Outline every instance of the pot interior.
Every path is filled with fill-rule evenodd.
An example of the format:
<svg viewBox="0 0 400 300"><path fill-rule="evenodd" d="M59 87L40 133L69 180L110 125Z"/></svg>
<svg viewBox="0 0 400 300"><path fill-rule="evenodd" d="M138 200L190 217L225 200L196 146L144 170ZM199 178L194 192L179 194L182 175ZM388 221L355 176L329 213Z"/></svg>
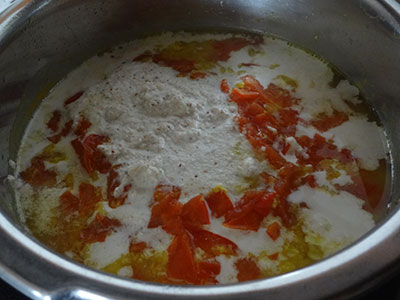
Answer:
<svg viewBox="0 0 400 300"><path fill-rule="evenodd" d="M231 31L266 33L285 39L322 57L342 71L344 75L357 85L367 101L375 110L385 129L389 154L389 171L386 192L387 207L380 212L379 217L383 222L397 207L397 201L400 197L399 172L400 133L397 125L400 112L400 85L398 81L400 70L400 46L399 23L384 1L342 1L333 3L319 0L291 1L237 0L233 1L147 0L128 1L64 0L60 1L33 1L25 6L19 6L20 1L13 5L14 13L0 24L0 66L1 72L0 95L0 178L6 178L10 171L9 160L15 159L25 129L34 111L50 89L70 71L86 59L119 43L166 31ZM16 212L12 191L5 181L0 180L0 212L8 217L23 230Z"/></svg>

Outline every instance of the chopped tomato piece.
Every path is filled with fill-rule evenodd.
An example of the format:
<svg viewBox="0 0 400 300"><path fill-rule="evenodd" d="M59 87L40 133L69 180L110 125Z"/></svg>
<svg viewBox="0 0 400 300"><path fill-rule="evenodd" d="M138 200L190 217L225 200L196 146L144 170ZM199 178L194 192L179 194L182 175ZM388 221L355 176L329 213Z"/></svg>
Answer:
<svg viewBox="0 0 400 300"><path fill-rule="evenodd" d="M230 90L229 86L226 79L223 79L220 84L220 88L222 92L228 94Z"/></svg>
<svg viewBox="0 0 400 300"><path fill-rule="evenodd" d="M294 110L290 109L283 109L279 111L279 123L280 123L278 131L282 134L293 136L296 132L296 126L298 122L298 112Z"/></svg>
<svg viewBox="0 0 400 300"><path fill-rule="evenodd" d="M84 161L86 162L87 170L94 170L91 172L88 171L89 175L96 170L103 174L105 174L109 172L111 168L111 163L107 159L104 153L96 147L102 144L109 142L109 138L104 136L92 134L85 138L84 143L83 141L83 146L85 150Z"/></svg>
<svg viewBox="0 0 400 300"><path fill-rule="evenodd" d="M273 241L274 239L274 241L279 238L280 234L280 226L278 222L274 222L268 226L266 232Z"/></svg>
<svg viewBox="0 0 400 300"><path fill-rule="evenodd" d="M102 144L109 142L110 140L108 137L100 135L92 134L85 138L84 142L85 146L89 147L89 148L93 149Z"/></svg>
<svg viewBox="0 0 400 300"><path fill-rule="evenodd" d="M88 129L92 124L83 116L81 116L80 120L74 132L80 139L82 139L84 138L86 134Z"/></svg>
<svg viewBox="0 0 400 300"><path fill-rule="evenodd" d="M70 133L73 123L73 121L71 120L66 123L65 124L63 128L60 133L57 134L50 137L48 137L48 140L54 144L57 144L61 139L61 138L66 136Z"/></svg>
<svg viewBox="0 0 400 300"><path fill-rule="evenodd" d="M31 165L25 170L20 173L21 178L26 182L34 186L48 186L48 187L56 185L57 181L57 173L50 169L46 169L45 161L55 164L66 159L65 153L55 150L55 144L50 144L43 149L41 153L38 154L31 159Z"/></svg>
<svg viewBox="0 0 400 300"><path fill-rule="evenodd" d="M279 196L283 197L287 197L291 192L292 191L297 188L299 184L300 184L299 179L300 172L299 167L291 163L287 163L279 172L278 175L278 179L274 185L274 189Z"/></svg>
<svg viewBox="0 0 400 300"><path fill-rule="evenodd" d="M314 176L313 175L309 175L303 178L303 183L307 183L310 187L315 188L317 185L317 183Z"/></svg>
<svg viewBox="0 0 400 300"><path fill-rule="evenodd" d="M97 214L94 219L87 227L82 230L80 235L82 240L87 243L104 242L108 234L116 228L122 225L119 220L115 219L108 218L107 216L103 216L99 214Z"/></svg>
<svg viewBox="0 0 400 300"><path fill-rule="evenodd" d="M167 275L169 278L194 284L198 282L197 270L194 259L194 250L188 234L184 233L175 237L168 249Z"/></svg>
<svg viewBox="0 0 400 300"><path fill-rule="evenodd" d="M101 201L103 201L103 199L100 187L96 187L91 184L87 183L81 183L79 187L79 195L80 201L79 214L82 215L90 215L94 212L96 208L96 204Z"/></svg>
<svg viewBox="0 0 400 300"><path fill-rule="evenodd" d="M337 146L331 143L319 134L315 134L313 138L306 136L296 137L297 142L304 148L305 148L309 158L298 157L298 161L302 164L310 164L317 168L319 162L325 159L336 159L343 163L355 162L356 160L352 155L350 150L346 149L339 150Z"/></svg>
<svg viewBox="0 0 400 300"><path fill-rule="evenodd" d="M153 56L153 62L158 64L162 64L172 68L180 73L184 75L189 73L195 70L195 62L191 60L187 59L177 59L169 57L166 55L160 54L156 54L154 55Z"/></svg>
<svg viewBox="0 0 400 300"><path fill-rule="evenodd" d="M185 204L182 208L181 216L185 226L189 226L200 227L206 224L210 224L210 220L207 206L203 196L202 195L198 195Z"/></svg>
<svg viewBox="0 0 400 300"><path fill-rule="evenodd" d="M259 114L254 117L254 121L256 124L257 125L261 126L265 124L266 123L273 124L277 123L277 122L274 116L269 113L265 112Z"/></svg>
<svg viewBox="0 0 400 300"><path fill-rule="evenodd" d="M114 208L118 207L125 203L125 199L126 200L128 196L126 193L130 190L131 186L130 184L124 186L123 191L123 193L119 196L115 196L114 193L116 188L120 186L121 183L118 179L118 174L115 170L119 167L114 165L111 169L107 178L107 199L109 206L109 207Z"/></svg>
<svg viewBox="0 0 400 300"><path fill-rule="evenodd" d="M243 103L244 102L249 102L254 100L258 98L259 97L259 93L258 92L243 90L245 89L233 88L231 93L230 95L230 99L235 102L239 104Z"/></svg>
<svg viewBox="0 0 400 300"><path fill-rule="evenodd" d="M109 172L112 166L103 152L97 149L96 149L90 154L92 155L88 158L93 169L99 171L101 174L105 174ZM86 152L89 154L90 152Z"/></svg>
<svg viewBox="0 0 400 300"><path fill-rule="evenodd" d="M108 173L111 168L111 165L104 154L99 149L98 151L97 146L104 143L110 140L106 137L92 134L85 138L83 143L78 139L73 140L71 143L74 149L80 160L82 165L88 173L91 176L96 170L103 174Z"/></svg>
<svg viewBox="0 0 400 300"><path fill-rule="evenodd" d="M76 101L82 96L84 92L83 91L79 91L81 92L78 92L69 98L64 102L64 106L66 106Z"/></svg>
<svg viewBox="0 0 400 300"><path fill-rule="evenodd" d="M230 216L229 220L223 223L224 226L229 228L236 229L245 230L258 231L260 225L263 219L263 217L259 214L253 210L244 210L246 211L242 211L239 213L235 213L234 216Z"/></svg>
<svg viewBox="0 0 400 300"><path fill-rule="evenodd" d="M255 211L264 217L268 215L270 213L273 206L273 203L277 196L275 192L271 192L273 193L263 193L261 197L257 198L255 202L251 204L254 208ZM249 192L245 193L246 197L248 193L251 193Z"/></svg>
<svg viewBox="0 0 400 300"><path fill-rule="evenodd" d="M185 231L181 216L182 208L182 204L178 202L181 190L179 187L172 186L166 185L158 185L155 190L153 197L155 203L152 207L152 212L150 220L147 228L154 228L160 226L169 233L174 234L181 234ZM187 213L191 212L190 206L187 210Z"/></svg>
<svg viewBox="0 0 400 300"><path fill-rule="evenodd" d="M191 232L195 246L201 248L205 252L210 255L217 256L222 254L231 255L235 253L238 247L235 243L224 237L206 230L196 230L198 231Z"/></svg>
<svg viewBox="0 0 400 300"><path fill-rule="evenodd" d="M205 78L207 74L204 72L195 72L190 75L190 79L194 80L195 79L201 78Z"/></svg>
<svg viewBox="0 0 400 300"><path fill-rule="evenodd" d="M246 114L249 116L255 116L264 113L264 107L260 104L256 102L254 102L250 104L246 107Z"/></svg>
<svg viewBox="0 0 400 300"><path fill-rule="evenodd" d="M250 191L245 193L241 200L234 210L230 212L225 215L225 221L223 225L230 228L245 230L258 231L260 225L264 218L270 213L272 209L272 205L276 195L275 193L268 193L264 191Z"/></svg>
<svg viewBox="0 0 400 300"><path fill-rule="evenodd" d="M260 213L264 215L269 213L269 209L272 205L272 202L275 196L275 193L269 193L265 191L261 190L262 191L249 191L245 193L241 200L236 208L237 209L242 209L246 207L252 208L256 208L258 209ZM265 202L267 206L262 208L264 210L260 210ZM257 206L260 205L260 207Z"/></svg>
<svg viewBox="0 0 400 300"><path fill-rule="evenodd" d="M92 215L96 208L97 203L103 200L102 198L101 187L96 187L88 183L81 183L79 187L79 198L75 196L69 191L67 191L60 196L60 206L62 211L67 214L70 214L74 212L78 212L82 216L88 216Z"/></svg>
<svg viewBox="0 0 400 300"><path fill-rule="evenodd" d="M218 261L203 261L199 263L199 269L202 271L206 271L207 273L211 273L215 275L217 275L220 273L221 267Z"/></svg>
<svg viewBox="0 0 400 300"><path fill-rule="evenodd" d="M72 127L73 121L71 120L67 122L61 132L61 135L64 137L68 135L69 134Z"/></svg>
<svg viewBox="0 0 400 300"><path fill-rule="evenodd" d="M246 90L255 92L259 93L262 93L264 90L263 86L261 85L259 81L254 78L253 76L248 75L241 77L242 80Z"/></svg>
<svg viewBox="0 0 400 300"><path fill-rule="evenodd" d="M295 224L296 222L296 217L295 213L294 213L291 205L287 200L286 198L282 197L277 197L276 200L276 205L273 209L273 214L274 216L278 216L281 218L282 224L283 225L287 228L288 228Z"/></svg>
<svg viewBox="0 0 400 300"><path fill-rule="evenodd" d="M180 216L182 209L182 204L177 201L173 194L169 194L157 203L153 205L151 217L147 228L154 228L160 226L162 226L164 230L172 234L178 233L179 234L183 231L183 227Z"/></svg>
<svg viewBox="0 0 400 300"><path fill-rule="evenodd" d="M293 97L288 90L281 88L276 85L272 83L270 83L267 88L263 91L262 95L264 102L274 107L275 110L278 110L282 108L286 108L298 103L299 100Z"/></svg>
<svg viewBox="0 0 400 300"><path fill-rule="evenodd" d="M218 282L215 277L220 273L221 269L219 262L215 261L203 261L198 263L198 273L201 285L202 284L217 284Z"/></svg>
<svg viewBox="0 0 400 300"><path fill-rule="evenodd" d="M243 38L229 38L229 39L214 41L213 46L213 47L215 51L214 55L216 61L227 61L230 57L230 53L233 51L237 51L248 45L254 43Z"/></svg>
<svg viewBox="0 0 400 300"><path fill-rule="evenodd" d="M57 182L57 174L55 171L49 170L45 168L44 160L40 156L36 156L31 161L31 165L25 170L20 173L20 176L22 180L31 185L41 187L46 186L50 187L55 185Z"/></svg>
<svg viewBox="0 0 400 300"><path fill-rule="evenodd" d="M82 142L78 139L78 138L70 142L73 147L81 162L81 164L89 174L91 174L95 171L92 165L91 160L91 154L94 152L90 149L85 148Z"/></svg>
<svg viewBox="0 0 400 300"><path fill-rule="evenodd" d="M181 192L181 188L177 187L178 186L164 185L157 185L154 192L153 197L154 201L157 202L161 201L165 197L167 196L178 201L180 197Z"/></svg>
<svg viewBox="0 0 400 300"><path fill-rule="evenodd" d="M179 215L178 217L173 217L167 218L162 226L163 230L173 235L180 235L184 233L188 226L186 225L188 224L183 224L182 219Z"/></svg>
<svg viewBox="0 0 400 300"><path fill-rule="evenodd" d="M57 131L59 126L59 122L61 118L61 113L57 110L53 112L52 115L51 119L47 122L47 126L52 132L56 132Z"/></svg>
<svg viewBox="0 0 400 300"><path fill-rule="evenodd" d="M147 247L148 249L147 243L145 242L133 243L132 240L129 246L129 252L138 253L143 252Z"/></svg>
<svg viewBox="0 0 400 300"><path fill-rule="evenodd" d="M279 169L283 167L287 162L278 152L269 145L266 145L265 148L264 152L265 156L268 161L275 169Z"/></svg>
<svg viewBox="0 0 400 300"><path fill-rule="evenodd" d="M81 164L89 173L90 172L86 169L90 167L89 163L85 162L84 158L85 152L83 145L79 139L78 138L71 141L71 144L79 158L81 162ZM90 169L91 172L94 172L92 171L94 170Z"/></svg>
<svg viewBox="0 0 400 300"><path fill-rule="evenodd" d="M277 251L276 253L269 255L268 256L269 259L272 260L277 260L279 258L279 254Z"/></svg>
<svg viewBox="0 0 400 300"><path fill-rule="evenodd" d="M328 115L324 113L318 115L316 120L311 121L311 123L314 127L323 132L327 131L332 128L336 127L349 120L349 116L344 112L336 111L334 111L332 115Z"/></svg>
<svg viewBox="0 0 400 300"><path fill-rule="evenodd" d="M227 212L233 210L233 205L230 199L225 190L222 189L217 187L212 190L205 198L208 205L213 215L218 218L225 215Z"/></svg>
<svg viewBox="0 0 400 300"><path fill-rule="evenodd" d="M74 195L69 191L66 191L61 195L59 199L60 201L60 207L62 212L68 215L79 210L80 202L79 198Z"/></svg>
<svg viewBox="0 0 400 300"><path fill-rule="evenodd" d="M261 276L261 272L259 268L256 263L252 260L248 258L243 258L245 259L239 259L235 262L235 266L238 271L237 278L239 282L253 280L257 279Z"/></svg>

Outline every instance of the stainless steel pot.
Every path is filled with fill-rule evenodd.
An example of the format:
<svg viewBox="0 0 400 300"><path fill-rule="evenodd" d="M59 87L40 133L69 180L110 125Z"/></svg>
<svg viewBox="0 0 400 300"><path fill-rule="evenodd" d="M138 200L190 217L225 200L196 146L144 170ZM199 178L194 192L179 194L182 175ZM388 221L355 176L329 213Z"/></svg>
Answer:
<svg viewBox="0 0 400 300"><path fill-rule="evenodd" d="M337 66L357 84L377 111L386 129L391 155L391 179L388 189L388 212L376 228L352 246L331 257L311 266L274 278L239 284L213 287L188 287L160 285L122 279L84 267L56 254L27 234L16 217L12 191L4 181L0 180L0 276L25 294L36 299L266 299L312 299L332 297L340 299L356 295L382 280L400 264L400 213L397 201L400 197L400 132L398 128L400 112L400 4L393 0L250 0L84 0L17 0L0 18L0 178L6 178L9 171L8 160L14 159L25 127L45 90L86 58L117 43L157 32L172 30L243 30L255 32L268 32L293 42L319 54Z"/></svg>

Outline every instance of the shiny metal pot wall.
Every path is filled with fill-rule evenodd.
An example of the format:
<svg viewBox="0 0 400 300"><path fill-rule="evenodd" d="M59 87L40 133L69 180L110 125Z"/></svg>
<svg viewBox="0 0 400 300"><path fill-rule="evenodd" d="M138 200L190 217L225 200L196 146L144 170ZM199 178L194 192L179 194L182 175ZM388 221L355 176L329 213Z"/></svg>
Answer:
<svg viewBox="0 0 400 300"><path fill-rule="evenodd" d="M399 163L400 133L397 129L400 115L400 5L395 0L325 0L206 0L202 1L184 0L17 0L0 18L0 178L7 177L9 158L14 159L25 127L40 98L40 94L83 60L96 53L120 42L167 30L242 30L270 33L291 41L319 54L337 66L360 87L368 100L376 109L386 129L391 155L392 178L389 187L391 209L376 229L352 246L321 262L295 272L269 279L228 286L206 287L188 287L166 286L126 280L91 270L61 257L31 238L17 221L11 190L0 180L0 276L29 296L38 299L150 299L311 299L327 297L343 298L355 295L381 280L394 269L400 257L400 214L397 203L400 193Z"/></svg>

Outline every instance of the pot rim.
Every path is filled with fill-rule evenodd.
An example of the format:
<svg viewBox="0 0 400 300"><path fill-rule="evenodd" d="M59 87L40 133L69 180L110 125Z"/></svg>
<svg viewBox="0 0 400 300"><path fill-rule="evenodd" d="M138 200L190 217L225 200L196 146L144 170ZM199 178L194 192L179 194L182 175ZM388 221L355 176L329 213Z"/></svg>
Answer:
<svg viewBox="0 0 400 300"><path fill-rule="evenodd" d="M361 290L368 288L365 284L379 281L374 276L385 270L388 275L397 268L395 261L400 261L400 210L397 206L382 222L352 245L319 262L298 270L271 278L235 284L212 286L171 286L126 279L92 269L72 261L56 253L27 235L6 216L0 212L0 277L28 296L37 299L61 299L67 295L73 299L108 299L103 297L122 299L132 299L132 295L138 298L164 299L173 297L179 299L190 297L194 299L218 299L247 298L268 292L282 299L288 299L292 296L301 293L309 299L321 297L321 289L325 289L322 293L325 297L337 294L337 286L342 286L342 292L348 296L356 292L347 290L357 285ZM0 39L8 38L8 28L17 28L38 10L48 4L52 0L18 0L0 14ZM394 0L378 0L381 9L394 18L400 25L400 4ZM37 270L44 270L47 275L43 278L37 276Z"/></svg>
<svg viewBox="0 0 400 300"><path fill-rule="evenodd" d="M271 278L236 284L213 286L170 286L158 284L125 279L89 268L65 258L33 240L16 227L8 218L0 214L0 226L3 231L0 235L0 239L3 248L0 254L0 272L3 279L27 295L36 299L47 299L46 295L52 299L61 299L61 295L73 294L84 300L80 295L87 295L105 288L101 293L106 295L113 289L123 289L123 293L130 292L134 295L147 296L160 299L166 297L184 298L189 297L195 298L226 299L246 293L255 294L269 290L275 292L284 285L287 291L306 288L311 300L319 288L326 288L325 295L334 295L333 286L326 285L326 280L332 281L334 277L336 284L341 284L344 289L360 284L371 279L371 275L375 274L384 268L396 267L394 261L400 259L400 209L396 210L388 219L365 236L360 241L317 263L298 270ZM44 266L47 272L56 269L59 277L73 277L76 279L60 283L54 277L52 281L38 282L34 274L24 272L25 266L33 258L32 264L40 262L40 266ZM4 264L4 253L11 251L15 255L14 264L10 262ZM24 252L15 251L14 247L19 245L25 248ZM323 285L317 284L307 287L310 280ZM379 261L371 261L371 257L379 257ZM86 280L87 282L76 285L81 280ZM361 277L357 270L363 270ZM351 276L356 273L357 277Z"/></svg>

